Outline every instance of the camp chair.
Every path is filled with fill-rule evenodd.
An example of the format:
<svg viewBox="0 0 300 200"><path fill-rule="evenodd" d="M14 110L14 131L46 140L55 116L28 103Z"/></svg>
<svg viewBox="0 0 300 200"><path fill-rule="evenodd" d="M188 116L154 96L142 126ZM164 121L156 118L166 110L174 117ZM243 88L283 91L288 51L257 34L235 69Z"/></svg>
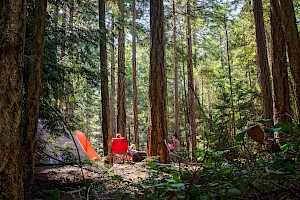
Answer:
<svg viewBox="0 0 300 200"><path fill-rule="evenodd" d="M124 163L125 160L129 161L128 157L129 151L128 144L126 138L112 138L112 145L113 159L113 163Z"/></svg>

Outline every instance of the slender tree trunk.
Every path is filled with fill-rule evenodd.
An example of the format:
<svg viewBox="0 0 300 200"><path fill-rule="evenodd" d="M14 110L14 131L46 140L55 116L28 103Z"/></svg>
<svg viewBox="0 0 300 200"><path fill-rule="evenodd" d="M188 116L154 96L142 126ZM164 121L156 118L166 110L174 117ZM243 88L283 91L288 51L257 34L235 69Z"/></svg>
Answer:
<svg viewBox="0 0 300 200"><path fill-rule="evenodd" d="M25 28L26 22L26 14L27 0L5 0L2 3L2 14L0 22L0 94L0 114L1 118L0 123L0 144L1 148L0 161L0 199L24 199L24 192L22 180L23 175L22 170L25 166L22 166L22 157L23 153L20 129L21 127L22 97L24 58Z"/></svg>
<svg viewBox="0 0 300 200"><path fill-rule="evenodd" d="M283 123L291 123L291 119L289 115L291 114L290 102L289 91L288 78L286 57L286 53L285 40L284 33L282 25L282 20L280 16L279 6L277 0L271 0L270 2L271 12L271 16L270 20L271 24L271 43L272 55L271 60L273 87L273 108L274 114L273 116L274 120L274 124Z"/></svg>
<svg viewBox="0 0 300 200"><path fill-rule="evenodd" d="M272 119L273 115L272 102L272 92L270 76L270 70L268 60L265 32L264 19L263 13L262 2L261 0L254 0L253 3L253 9L255 25L256 33L257 55L256 59L257 59L256 65L259 82L261 90L261 96L263 111L263 117L266 119ZM271 121L268 125L272 125Z"/></svg>
<svg viewBox="0 0 300 200"><path fill-rule="evenodd" d="M125 44L124 23L124 16L125 18L124 11L124 0L118 0L119 17L118 22L119 20L119 24L118 45L118 89L117 93L118 102L117 107L118 111L117 122L117 132L123 135L124 137L126 134L126 98L125 89L126 85L125 80Z"/></svg>
<svg viewBox="0 0 300 200"><path fill-rule="evenodd" d="M253 113L254 117L255 120L256 118L256 111L254 103L254 97L252 88L253 88L251 73L250 67L251 66L247 65L247 70L246 75L248 78L249 85L251 98L251 112ZM271 118L266 118L265 116L265 119L273 119ZM272 123L268 124L271 125L271 124Z"/></svg>
<svg viewBox="0 0 300 200"><path fill-rule="evenodd" d="M112 34L111 49L111 89L110 104L111 126L112 133L112 137L116 137L116 126L115 109L115 39L114 34ZM113 33L114 29L114 18L112 18L111 26L111 30Z"/></svg>
<svg viewBox="0 0 300 200"><path fill-rule="evenodd" d="M224 25L225 29L226 43L226 51L227 57L228 73L230 86L230 90L231 106L232 120L233 138L236 134L236 131L235 116L234 102L233 95L233 87L232 82L231 69L230 58L229 41L228 31L227 26L226 18L224 15Z"/></svg>
<svg viewBox="0 0 300 200"><path fill-rule="evenodd" d="M70 93L68 97L67 98L66 111L67 117L67 121L68 123L72 123L74 116L74 100L72 99L75 99L74 94L74 75L75 74L71 73L67 75L70 82L70 86L69 87ZM67 30L68 37L73 38L74 32L73 33L74 19L74 4L75 4L74 0L70 0L69 5L69 10L70 14L69 21L68 32ZM74 44L71 42L68 46L68 57L71 63L75 62L74 51Z"/></svg>
<svg viewBox="0 0 300 200"><path fill-rule="evenodd" d="M195 121L195 117L194 98L194 79L193 74L192 55L192 41L191 34L190 15L190 0L188 0L186 6L187 12L186 16L187 32L187 53L188 55L187 59L188 79L188 100L189 120L189 127L191 136L192 146L192 155L193 161L196 161L195 153L196 149L196 138Z"/></svg>
<svg viewBox="0 0 300 200"><path fill-rule="evenodd" d="M167 150L163 140L167 140L168 135L167 128L167 89L166 68L164 64L165 60L165 52L164 45L165 47L164 30L164 13L163 0L159 0L155 1L150 1L150 63L149 86L149 105L148 134L148 138L147 145L148 155L153 156L160 155L159 161L163 163L169 163L169 156Z"/></svg>
<svg viewBox="0 0 300 200"><path fill-rule="evenodd" d="M138 124L138 110L137 91L137 77L136 73L137 69L136 70L137 65L136 60L136 4L135 0L133 0L132 5L132 58L133 76L133 103L134 121L134 142L136 146L136 149L139 150L139 143Z"/></svg>
<svg viewBox="0 0 300 200"><path fill-rule="evenodd" d="M190 152L190 138L189 140L190 134L190 129L187 128L187 124L189 124L189 117L188 110L188 106L187 101L188 103L187 96L186 85L185 68L185 64L184 62L182 63L183 67L182 71L183 83L183 99L182 97L184 104L184 117L185 121L184 126L186 134L185 133L186 145L187 151ZM189 158L189 155L188 156Z"/></svg>
<svg viewBox="0 0 300 200"><path fill-rule="evenodd" d="M105 1L103 0L99 0L99 27L101 31L100 32L100 58L101 80L101 88L102 110L102 125L103 139L103 143L104 155L108 155L109 157L109 163L112 163L111 145L112 133L111 135L110 116L109 96L108 87L108 77L107 56L106 37L105 16Z"/></svg>
<svg viewBox="0 0 300 200"><path fill-rule="evenodd" d="M25 79L29 82L25 83L26 88L25 90L26 92L24 96L25 100L23 120L22 122L23 142L23 148L24 155L23 159L25 167L24 174L24 184L25 198L30 197L32 190L34 174L34 158L36 150L36 142L37 128L39 112L40 93L42 70L42 64L44 52L44 36L45 30L46 16L47 0L35 0L35 29L31 46L31 53L32 59L30 59L28 67L28 78Z"/></svg>
<svg viewBox="0 0 300 200"><path fill-rule="evenodd" d="M175 122L174 131L177 133L179 133L179 116L178 95L178 71L177 52L177 37L176 14L177 0L173 0L173 5L172 3L173 11L173 44L174 62L174 106Z"/></svg>
<svg viewBox="0 0 300 200"><path fill-rule="evenodd" d="M285 34L288 53L291 72L292 77L293 81L293 86L296 111L298 120L300 119L300 43L299 36L294 9L292 0L278 0L282 15L282 20Z"/></svg>

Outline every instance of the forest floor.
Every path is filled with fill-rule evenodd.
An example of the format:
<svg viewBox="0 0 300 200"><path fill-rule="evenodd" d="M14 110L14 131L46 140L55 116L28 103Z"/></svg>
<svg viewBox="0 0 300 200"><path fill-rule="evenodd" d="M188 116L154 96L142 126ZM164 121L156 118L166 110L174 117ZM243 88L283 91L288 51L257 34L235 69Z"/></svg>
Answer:
<svg viewBox="0 0 300 200"><path fill-rule="evenodd" d="M33 199L37 200L40 199L67 199L65 200L74 199L134 199L139 193L138 188L131 185L137 184L149 177L149 169L147 164L141 162L132 164L127 163L123 164L105 165L99 162L92 165L85 165L81 168L76 165L62 165L40 166L36 166L36 177L34 187Z"/></svg>

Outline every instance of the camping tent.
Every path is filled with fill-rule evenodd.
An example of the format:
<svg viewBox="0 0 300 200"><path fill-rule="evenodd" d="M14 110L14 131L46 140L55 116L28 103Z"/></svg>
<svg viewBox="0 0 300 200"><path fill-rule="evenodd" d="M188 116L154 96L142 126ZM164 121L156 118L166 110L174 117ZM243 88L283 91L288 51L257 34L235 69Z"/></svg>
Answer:
<svg viewBox="0 0 300 200"><path fill-rule="evenodd" d="M78 153L79 153L81 161L85 161L94 160L100 158L100 157L95 151L85 136L83 132L75 131L75 135L71 136L69 132L62 125L51 129L47 127L46 123L39 121L38 128L38 136L37 151L36 162L39 163L49 164L64 163L78 163ZM59 134L53 134L54 132Z"/></svg>
<svg viewBox="0 0 300 200"><path fill-rule="evenodd" d="M82 147L85 151L85 152L89 158L89 159L93 160L101 158L100 157L93 148L83 132L79 131L75 131L75 134Z"/></svg>

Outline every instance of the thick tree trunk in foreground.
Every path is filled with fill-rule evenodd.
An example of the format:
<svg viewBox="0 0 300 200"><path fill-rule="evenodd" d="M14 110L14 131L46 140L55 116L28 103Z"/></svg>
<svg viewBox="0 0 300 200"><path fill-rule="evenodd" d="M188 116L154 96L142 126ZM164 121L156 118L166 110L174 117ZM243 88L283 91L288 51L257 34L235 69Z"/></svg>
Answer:
<svg viewBox="0 0 300 200"><path fill-rule="evenodd" d="M296 22L295 12L294 11L293 2L290 0L278 0L281 10L282 15L282 19L285 35L286 40L289 59L292 78L293 80L293 86L295 103L297 116L298 120L300 119L300 43L298 30Z"/></svg>
<svg viewBox="0 0 300 200"><path fill-rule="evenodd" d="M136 146L137 151L139 148L139 143L138 124L138 110L137 91L137 75L136 70L137 65L136 58L136 17L136 4L135 0L133 0L132 5L133 6L132 9L132 56L133 84L133 103L134 121L134 143Z"/></svg>
<svg viewBox="0 0 300 200"><path fill-rule="evenodd" d="M124 0L118 0L119 17L118 19L119 23L118 44L118 85L117 96L118 100L117 107L118 112L117 119L117 132L123 136L126 137L126 98L125 89L126 85L125 78L125 44L124 23Z"/></svg>
<svg viewBox="0 0 300 200"><path fill-rule="evenodd" d="M44 52L44 38L45 30L46 16L47 0L35 0L35 32L33 37L31 49L31 53L32 59L30 59L28 66L28 80L25 84L25 106L23 119L22 123L23 141L23 148L24 155L23 159L25 167L24 174L24 185L25 195L31 195L32 191L33 182L34 174L34 157L36 150L36 140L39 111L40 92L42 73L42 64Z"/></svg>
<svg viewBox="0 0 300 200"><path fill-rule="evenodd" d="M264 23L263 11L262 4L261 0L254 0L253 3L253 9L255 25L256 33L257 55L257 59L256 64L258 77L261 90L261 95L263 111L263 115L265 119L271 119L273 118L272 95L272 90L270 76L270 70L268 60L266 41ZM269 123L270 126L273 123Z"/></svg>
<svg viewBox="0 0 300 200"><path fill-rule="evenodd" d="M109 102L108 81L107 56L106 38L105 19L105 1L99 0L99 24L101 36L100 37L100 59L101 81L101 88L102 110L102 123L103 143L104 155L108 155L109 157L109 163L112 163L111 146L111 141L112 137L110 123L110 109Z"/></svg>
<svg viewBox="0 0 300 200"><path fill-rule="evenodd" d="M1 3L3 14L0 20L0 92L0 114L1 118L0 123L0 144L1 148L0 161L0 199L23 199L22 168L25 166L21 166L22 160L22 151L21 144L22 144L20 132L21 125L22 97L24 58L25 28L27 0L5 0Z"/></svg>
<svg viewBox="0 0 300 200"><path fill-rule="evenodd" d="M271 49L272 53L271 58L272 76L273 80L273 98L274 124L283 123L291 123L291 119L289 115L291 114L288 79L286 56L285 38L279 10L279 6L277 0L271 0L271 19L270 17L271 25Z"/></svg>
<svg viewBox="0 0 300 200"><path fill-rule="evenodd" d="M196 161L195 153L196 149L197 142L196 139L195 113L194 98L195 100L194 93L194 78L193 74L192 55L192 41L191 34L190 13L190 0L188 0L186 6L187 12L186 16L187 36L187 56L188 54L187 60L188 80L188 110L189 126L191 138L192 148L192 157L193 161Z"/></svg>
<svg viewBox="0 0 300 200"><path fill-rule="evenodd" d="M149 105L148 134L148 140L147 147L148 155L153 156L160 155L159 161L165 163L169 163L169 158L166 147L163 140L167 140L168 133L167 132L167 99L166 101L167 91L166 68L164 64L165 60L165 55L164 48L165 44L164 37L164 15L163 0L159 0L155 1L150 1L150 59L149 92Z"/></svg>

